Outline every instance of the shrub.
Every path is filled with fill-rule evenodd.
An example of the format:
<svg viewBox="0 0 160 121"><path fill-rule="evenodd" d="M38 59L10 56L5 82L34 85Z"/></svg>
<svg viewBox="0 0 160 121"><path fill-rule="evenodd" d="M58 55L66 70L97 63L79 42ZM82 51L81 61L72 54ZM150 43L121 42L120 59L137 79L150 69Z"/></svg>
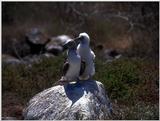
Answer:
<svg viewBox="0 0 160 121"><path fill-rule="evenodd" d="M133 100L130 102L134 103L135 100L132 99L136 98L135 96L140 96L139 92L145 93L147 91L145 90L141 90L140 92L139 88L141 88L146 85L146 81L149 80L153 81L153 82L155 86L155 81L158 79L158 69L151 67L154 69L148 68L149 67L154 64L151 64L143 59L135 59L121 58L123 59L116 60L110 63L107 63L101 60L97 59L96 62L96 70L95 79L100 81L104 84L107 91L111 99L128 100ZM147 67L150 74L146 75L145 73ZM149 88L147 89L151 91L151 88ZM144 95L147 96L147 95L148 94ZM145 68L145 72L144 70Z"/></svg>
<svg viewBox="0 0 160 121"><path fill-rule="evenodd" d="M33 67L28 67L24 65L16 65L18 66L12 65L2 65L3 69L2 74L2 85L3 93L6 91L15 92L20 96L24 98L24 100L31 98L31 96L32 96L41 91L52 86L60 77L60 69L63 63L63 56L59 57L44 59L39 63L36 63L31 66Z"/></svg>

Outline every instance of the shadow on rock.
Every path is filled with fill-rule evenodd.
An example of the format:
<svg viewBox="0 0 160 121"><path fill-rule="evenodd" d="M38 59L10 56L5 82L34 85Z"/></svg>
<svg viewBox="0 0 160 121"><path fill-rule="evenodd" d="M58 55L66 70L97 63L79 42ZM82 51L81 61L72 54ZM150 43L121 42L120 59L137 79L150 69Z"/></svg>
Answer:
<svg viewBox="0 0 160 121"><path fill-rule="evenodd" d="M23 113L24 119L31 120L35 119L38 120L87 120L85 119L92 120L98 120L111 119L110 115L112 108L109 100L107 95L106 95L104 87L102 83L97 81L92 80L89 80L85 81L80 81L76 83L71 83L64 86L62 86L58 85L45 90L41 92L32 98L29 102Z"/></svg>

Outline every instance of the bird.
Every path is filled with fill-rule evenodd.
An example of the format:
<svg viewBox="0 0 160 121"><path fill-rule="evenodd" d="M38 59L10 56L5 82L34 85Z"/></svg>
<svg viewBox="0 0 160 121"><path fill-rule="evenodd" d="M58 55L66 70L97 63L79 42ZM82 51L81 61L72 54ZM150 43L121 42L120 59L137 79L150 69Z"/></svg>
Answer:
<svg viewBox="0 0 160 121"><path fill-rule="evenodd" d="M62 75L61 79L58 81L59 82L57 83L62 85L66 83L74 81L78 81L78 76L79 78L80 73L83 73L84 68L81 68L84 66L81 66L81 58L79 54L78 54L76 50L77 48L77 46L74 40L71 39L71 40L64 44L63 47L63 51L67 49L68 49L67 54L67 58L63 66Z"/></svg>
<svg viewBox="0 0 160 121"><path fill-rule="evenodd" d="M81 57L81 67L83 63L84 67L84 71L79 75L79 80L88 80L92 78L92 77L95 73L95 66L94 61L96 56L90 47L90 38L88 34L84 32L82 33L80 33L78 37L73 40L78 44L77 48L77 52Z"/></svg>

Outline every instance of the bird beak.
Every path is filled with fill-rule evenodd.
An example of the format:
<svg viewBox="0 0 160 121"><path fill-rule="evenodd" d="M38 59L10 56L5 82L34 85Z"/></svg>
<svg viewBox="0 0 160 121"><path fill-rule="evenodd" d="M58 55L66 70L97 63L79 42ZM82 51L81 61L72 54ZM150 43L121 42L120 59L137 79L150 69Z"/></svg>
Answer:
<svg viewBox="0 0 160 121"><path fill-rule="evenodd" d="M76 42L77 46L81 41L81 37L79 37L72 39Z"/></svg>
<svg viewBox="0 0 160 121"><path fill-rule="evenodd" d="M64 51L72 46L72 45L75 41L72 40L66 43L62 46L63 50Z"/></svg>

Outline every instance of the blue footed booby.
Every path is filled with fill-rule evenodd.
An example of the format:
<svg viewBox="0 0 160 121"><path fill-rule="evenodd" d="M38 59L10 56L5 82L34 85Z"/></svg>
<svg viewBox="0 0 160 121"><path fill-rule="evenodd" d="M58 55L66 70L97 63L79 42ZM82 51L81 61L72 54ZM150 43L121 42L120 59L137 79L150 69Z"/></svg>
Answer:
<svg viewBox="0 0 160 121"><path fill-rule="evenodd" d="M77 47L77 53L81 56L82 62L86 63L85 64L85 68L83 72L83 73L80 74L79 79L80 80L87 80L91 78L95 73L95 67L94 63L95 55L93 51L91 50L90 45L90 38L88 34L86 33L81 33L80 32L79 37L78 37L73 40L77 43L79 43Z"/></svg>
<svg viewBox="0 0 160 121"><path fill-rule="evenodd" d="M75 41L71 40L69 41L65 44L63 46L63 50L64 50L68 49L67 53L67 57L66 61L63 66L63 74L61 78L58 83L63 84L68 82L77 81L78 81L79 74L82 73L83 73L84 68L80 65L84 65L82 64L81 63L81 58L78 54L76 50L77 49L77 45Z"/></svg>

